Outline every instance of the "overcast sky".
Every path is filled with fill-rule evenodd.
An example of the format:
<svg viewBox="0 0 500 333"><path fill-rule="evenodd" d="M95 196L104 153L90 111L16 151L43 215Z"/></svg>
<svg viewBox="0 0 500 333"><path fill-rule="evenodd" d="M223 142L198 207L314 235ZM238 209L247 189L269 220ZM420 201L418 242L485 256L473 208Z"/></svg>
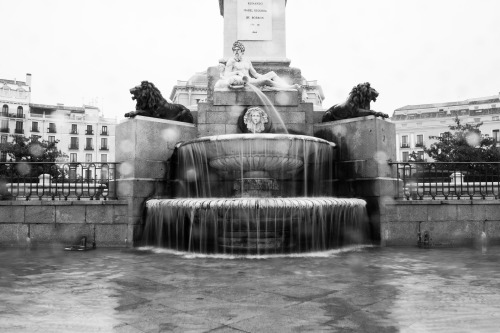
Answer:
<svg viewBox="0 0 500 333"><path fill-rule="evenodd" d="M372 109L392 114L395 108L410 104L446 102L498 94L500 90L500 1L496 0L356 0L289 0L286 9L287 31L287 56L308 80L318 80L325 94L324 108L343 101L352 87L358 83L369 81L380 93L379 99L372 105ZM195 73L216 65L223 54L223 20L216 0L87 0L83 1L61 0L0 0L2 31L0 39L0 78L24 80L26 72L32 74L32 103L80 105L94 103L104 111L105 116L122 118L124 113L136 108L127 90L144 80L153 81L167 98L177 80L186 80Z"/></svg>

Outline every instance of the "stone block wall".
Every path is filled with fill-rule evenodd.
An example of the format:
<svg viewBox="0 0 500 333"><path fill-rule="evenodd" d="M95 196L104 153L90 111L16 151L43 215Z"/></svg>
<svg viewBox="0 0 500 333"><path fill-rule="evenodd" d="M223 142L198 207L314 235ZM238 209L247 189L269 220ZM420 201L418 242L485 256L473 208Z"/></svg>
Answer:
<svg viewBox="0 0 500 333"><path fill-rule="evenodd" d="M381 245L386 246L417 246L417 233L426 231L430 233L434 246L451 246L476 245L480 243L481 233L485 231L488 245L500 245L500 202L496 200L404 200L392 201L388 200L383 207L381 227Z"/></svg>
<svg viewBox="0 0 500 333"><path fill-rule="evenodd" d="M214 94L214 102L205 102L199 103L198 116L198 129L200 137L205 136L227 134L242 133L238 127L238 120L247 106L259 106L263 108L272 120L274 130L279 132L285 129L289 132L296 134L313 135L314 113L312 103L303 103L299 101L299 97L297 91L273 91L265 92L266 96L273 102L276 113L265 106L265 103L260 100L255 93L250 91L228 92L215 92Z"/></svg>
<svg viewBox="0 0 500 333"><path fill-rule="evenodd" d="M142 228L141 224L146 200L150 198L165 196L168 192L169 160L178 142L190 140L196 138L197 130L195 125L186 123L147 117L138 116L133 119L125 120L116 126L116 161L121 163L117 180L118 198L128 201L128 209L127 214L128 218L129 238L135 242L140 241Z"/></svg>
<svg viewBox="0 0 500 333"><path fill-rule="evenodd" d="M372 116L322 123L314 124L314 136L333 142L337 145L335 179L332 184L334 195L341 197L355 197L364 199L366 202L374 239L378 240L380 236L381 208L384 198L393 197L395 182L393 171L389 165L387 160L396 160L395 131L395 124Z"/></svg>
<svg viewBox="0 0 500 333"><path fill-rule="evenodd" d="M121 247L128 246L129 239L128 230L128 219L127 215L128 207L127 201L120 200L110 201L44 201L0 201L0 247L11 246L28 246L28 236L32 246L68 246L78 243L83 236L87 237L88 246L91 246L95 230L96 243L98 247Z"/></svg>

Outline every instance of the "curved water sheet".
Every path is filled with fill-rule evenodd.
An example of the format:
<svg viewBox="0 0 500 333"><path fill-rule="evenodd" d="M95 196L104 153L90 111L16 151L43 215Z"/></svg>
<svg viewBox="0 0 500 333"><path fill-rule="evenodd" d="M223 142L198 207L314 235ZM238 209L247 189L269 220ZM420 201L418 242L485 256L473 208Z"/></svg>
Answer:
<svg viewBox="0 0 500 333"><path fill-rule="evenodd" d="M366 201L359 199L346 199L326 197L296 197L294 198L199 198L155 199L147 201L147 217L144 233L145 245L163 247L176 250L200 253L251 254L293 253L322 251L346 246L367 243L369 233L366 212Z"/></svg>
<svg viewBox="0 0 500 333"><path fill-rule="evenodd" d="M137 247L136 250L150 253L177 256L187 259L212 259L235 260L241 259L260 260L282 258L333 258L341 254L346 253L359 252L376 246L373 245L353 245L340 248L321 251L310 252L284 253L252 254L244 254L211 253L204 253L180 251L166 248L162 248L150 246L145 246Z"/></svg>
<svg viewBox="0 0 500 333"><path fill-rule="evenodd" d="M257 192L247 195L237 192L245 187L255 190L268 186L273 192L265 196L282 197L332 195L331 191L334 168L333 162L335 149L335 144L319 138L301 135L279 134L233 134L205 137L185 142L179 145L177 152L177 156L171 159L172 172L172 197L206 198L219 197L248 196L263 197L265 193Z"/></svg>

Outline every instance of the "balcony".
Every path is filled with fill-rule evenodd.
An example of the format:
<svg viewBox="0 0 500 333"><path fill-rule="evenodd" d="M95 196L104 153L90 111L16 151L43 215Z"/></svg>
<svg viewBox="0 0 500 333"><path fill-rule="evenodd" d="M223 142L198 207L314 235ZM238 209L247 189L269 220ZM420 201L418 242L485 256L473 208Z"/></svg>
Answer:
<svg viewBox="0 0 500 333"><path fill-rule="evenodd" d="M94 131L92 130L86 130L85 133L85 135L93 135L94 133Z"/></svg>
<svg viewBox="0 0 500 333"><path fill-rule="evenodd" d="M9 117L9 114L5 112L1 112L0 115L2 117Z"/></svg>
<svg viewBox="0 0 500 333"><path fill-rule="evenodd" d="M402 145L401 143L401 148L410 148L410 145L407 143L403 143Z"/></svg>
<svg viewBox="0 0 500 333"><path fill-rule="evenodd" d="M420 147L420 148L424 146L425 145L421 142L417 142L415 145L415 147Z"/></svg>
<svg viewBox="0 0 500 333"><path fill-rule="evenodd" d="M56 128L51 128L50 126L47 130L48 133L56 133Z"/></svg>
<svg viewBox="0 0 500 333"><path fill-rule="evenodd" d="M79 145L77 144L70 144L68 148L69 149L73 150L77 150L79 149Z"/></svg>
<svg viewBox="0 0 500 333"><path fill-rule="evenodd" d="M5 133L9 133L10 131L9 132L9 127L3 127L5 128L0 128L0 132Z"/></svg>
<svg viewBox="0 0 500 333"><path fill-rule="evenodd" d="M16 128L15 129L15 134L24 134L24 129Z"/></svg>
<svg viewBox="0 0 500 333"><path fill-rule="evenodd" d="M84 147L84 150L94 150L93 146L92 145L88 145Z"/></svg>
<svg viewBox="0 0 500 333"><path fill-rule="evenodd" d="M100 150L109 150L108 146L102 146L101 145Z"/></svg>
<svg viewBox="0 0 500 333"><path fill-rule="evenodd" d="M78 130L72 130L71 129L70 134L76 134L77 135L78 134Z"/></svg>
<svg viewBox="0 0 500 333"><path fill-rule="evenodd" d="M25 118L25 115L23 114L10 113L9 116L9 117L14 118Z"/></svg>
<svg viewBox="0 0 500 333"><path fill-rule="evenodd" d="M38 128L33 128L32 127L31 132L37 132L38 134L39 130Z"/></svg>
<svg viewBox="0 0 500 333"><path fill-rule="evenodd" d="M106 131L102 131L100 134L100 135L107 136L108 136L108 132Z"/></svg>

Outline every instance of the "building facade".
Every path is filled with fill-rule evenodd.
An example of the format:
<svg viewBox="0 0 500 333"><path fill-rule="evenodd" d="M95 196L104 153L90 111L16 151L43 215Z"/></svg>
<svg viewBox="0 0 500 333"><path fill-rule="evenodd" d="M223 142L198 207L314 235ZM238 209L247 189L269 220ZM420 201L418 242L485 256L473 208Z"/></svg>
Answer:
<svg viewBox="0 0 500 333"><path fill-rule="evenodd" d="M0 116L0 136L1 142L11 142L14 135L23 135L27 137L35 137L41 140L54 141L58 140L57 148L67 155L65 162L115 162L115 133L116 119L104 118L97 107L86 105L81 107L71 106L66 106L62 104L51 105L31 103L31 75L27 74L25 82L10 80L0 79L0 105L2 109ZM1 161L7 161L8 157L4 152L0 152Z"/></svg>
<svg viewBox="0 0 500 333"><path fill-rule="evenodd" d="M395 124L396 128L397 155L399 161L408 161L410 154L414 152L425 161L431 159L423 151L424 146L428 147L437 140L428 139L431 136L439 136L443 133L449 131L449 125L455 124L454 120L457 115L463 123L468 123L472 124L483 123L480 128L482 135L493 137L497 142L497 146L500 141L500 95L489 96L469 99L462 101L443 103L415 105L409 105L395 110L391 119Z"/></svg>

